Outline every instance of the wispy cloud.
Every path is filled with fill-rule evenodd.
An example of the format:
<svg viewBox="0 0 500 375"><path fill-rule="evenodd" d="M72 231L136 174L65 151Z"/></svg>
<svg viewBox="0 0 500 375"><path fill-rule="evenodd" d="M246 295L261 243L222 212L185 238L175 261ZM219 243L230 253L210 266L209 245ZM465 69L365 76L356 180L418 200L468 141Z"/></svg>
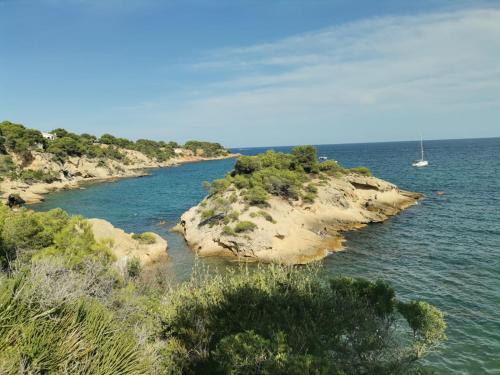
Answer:
<svg viewBox="0 0 500 375"><path fill-rule="evenodd" d="M320 138L314 138L309 134L331 132L350 134L347 138L325 139L324 142L352 140L355 134L344 129L357 127L362 134L375 134L374 124L387 124L386 129L393 132L407 115L407 124L415 125L411 117L457 111L473 111L479 108L500 108L500 10L487 9L412 16L377 18L312 32L268 43L211 51L189 66L197 74L206 73L215 78L191 90L175 108L164 102L150 115L185 127L215 132L226 132L231 128L239 129L233 133L241 138L234 141L239 144L272 143L298 143L302 140L320 142ZM270 140L259 140L263 134L269 134ZM379 138L387 138L387 134L379 134Z"/></svg>

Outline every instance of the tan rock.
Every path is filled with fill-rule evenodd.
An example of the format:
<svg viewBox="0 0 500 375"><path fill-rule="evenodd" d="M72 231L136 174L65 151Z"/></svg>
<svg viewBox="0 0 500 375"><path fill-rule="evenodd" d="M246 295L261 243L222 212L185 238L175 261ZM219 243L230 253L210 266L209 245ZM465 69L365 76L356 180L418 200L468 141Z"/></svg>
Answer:
<svg viewBox="0 0 500 375"><path fill-rule="evenodd" d="M421 195L402 191L392 184L374 177L365 177L352 174L339 178L330 178L326 184L318 188L318 196L312 205L301 202L290 202L274 196L269 199L269 208L247 207L241 197L224 212L236 211L240 212L238 221L250 221L257 225L256 230L235 235L229 235L222 232L225 225L222 221L205 225L201 219L201 211L213 206L212 198L208 198L201 204L184 213L181 218L182 232L189 246L200 256L232 256L240 259L291 264L305 264L323 258L331 252L341 250L343 241L342 232L359 228L373 222L380 222L416 203ZM273 218L273 223L258 213L263 210ZM235 191L227 191L223 197L227 199Z"/></svg>
<svg viewBox="0 0 500 375"><path fill-rule="evenodd" d="M117 264L120 266L126 265L128 260L134 257L138 258L143 266L152 264L166 259L167 253L167 241L155 233L151 233L155 238L155 243L151 244L144 244L132 237L132 234L127 233L121 229L115 228L112 224L105 220L99 219L87 219L91 225L95 240L102 241L111 240L111 249L117 260Z"/></svg>

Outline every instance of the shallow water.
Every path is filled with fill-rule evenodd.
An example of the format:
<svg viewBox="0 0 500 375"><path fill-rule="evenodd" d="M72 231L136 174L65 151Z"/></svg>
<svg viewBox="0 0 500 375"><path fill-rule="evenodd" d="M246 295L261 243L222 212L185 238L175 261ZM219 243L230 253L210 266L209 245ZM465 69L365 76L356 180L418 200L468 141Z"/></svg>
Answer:
<svg viewBox="0 0 500 375"><path fill-rule="evenodd" d="M431 166L420 170L411 167L411 161L419 156L419 143L413 142L318 146L318 154L337 160L346 167L364 165L370 167L375 175L395 183L404 189L426 193L426 198L417 205L384 223L371 225L364 229L346 234L346 250L324 259L325 271L332 275L344 275L386 279L394 286L401 298L422 298L440 307L446 314L449 339L440 352L429 357L428 363L440 373L467 374L500 373L500 138L479 140L425 141L426 154ZM32 207L38 210L60 207L74 214L107 219L116 226L131 232L154 231L168 239L170 260L165 266L174 280L181 281L190 276L195 258L179 235L168 232L183 212L199 202L206 193L201 186L203 181L221 177L233 166L234 160L224 160L182 165L174 168L152 170L149 177L120 180L115 182L87 185L85 189L59 192L49 195L46 201ZM231 267L233 263L225 259L205 258L200 261L216 268ZM243 154L261 153L266 148L236 149ZM437 197L435 191L445 191L445 196ZM166 225L159 225L160 220L167 220ZM285 147L276 150L290 150Z"/></svg>

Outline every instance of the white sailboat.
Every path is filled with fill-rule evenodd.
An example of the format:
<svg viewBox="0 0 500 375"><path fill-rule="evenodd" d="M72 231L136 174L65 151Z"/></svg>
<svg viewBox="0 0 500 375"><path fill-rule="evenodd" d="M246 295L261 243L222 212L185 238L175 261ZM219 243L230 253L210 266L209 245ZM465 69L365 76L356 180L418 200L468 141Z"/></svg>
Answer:
<svg viewBox="0 0 500 375"><path fill-rule="evenodd" d="M424 159L424 152L423 143L423 139L421 136L421 159L413 162L412 166L417 167L425 167L429 165L429 162Z"/></svg>

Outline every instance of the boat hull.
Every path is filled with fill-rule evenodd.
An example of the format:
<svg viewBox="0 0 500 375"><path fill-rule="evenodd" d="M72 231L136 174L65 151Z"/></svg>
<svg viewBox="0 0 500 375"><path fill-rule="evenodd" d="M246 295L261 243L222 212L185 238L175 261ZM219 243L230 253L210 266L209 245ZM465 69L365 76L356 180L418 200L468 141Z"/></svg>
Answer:
<svg viewBox="0 0 500 375"><path fill-rule="evenodd" d="M429 165L428 161L422 160L417 162L416 162L412 164L415 167L421 168L422 167L427 167Z"/></svg>

